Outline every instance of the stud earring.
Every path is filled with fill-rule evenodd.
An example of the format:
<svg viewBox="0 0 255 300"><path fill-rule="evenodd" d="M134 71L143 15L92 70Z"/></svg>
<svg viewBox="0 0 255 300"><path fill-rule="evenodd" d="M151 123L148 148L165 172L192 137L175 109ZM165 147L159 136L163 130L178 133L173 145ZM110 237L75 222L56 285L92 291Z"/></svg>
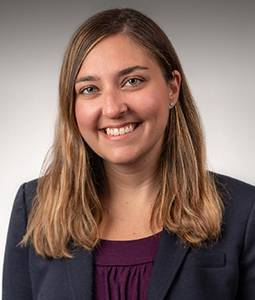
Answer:
<svg viewBox="0 0 255 300"><path fill-rule="evenodd" d="M174 103L170 103L169 105L169 109L171 109L174 105Z"/></svg>

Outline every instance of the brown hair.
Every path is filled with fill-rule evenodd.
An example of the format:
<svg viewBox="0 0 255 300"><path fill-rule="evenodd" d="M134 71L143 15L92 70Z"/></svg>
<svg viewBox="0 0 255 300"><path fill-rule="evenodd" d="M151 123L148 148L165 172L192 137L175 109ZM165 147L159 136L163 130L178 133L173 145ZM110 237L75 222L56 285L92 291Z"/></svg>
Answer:
<svg viewBox="0 0 255 300"><path fill-rule="evenodd" d="M105 175L102 160L89 148L79 132L74 112L75 96L74 85L76 77L83 61L88 53L101 39L114 34L123 33L147 49L155 58L161 68L166 81L171 80L172 70L178 70L182 78L178 102L170 111L168 124L166 130L159 167L161 187L154 205L150 221L151 226L155 223L163 225L165 229L178 235L182 242L195 246L200 246L204 242L216 239L220 233L223 211L223 204L216 187L212 173L206 169L206 158L205 143L198 111L194 102L178 57L171 43L166 35L155 22L143 14L133 9L124 9L112 9L100 12L90 18L80 26L74 34L66 51L60 75L59 92L59 111L56 125L54 142L50 158L45 161L45 168L39 178L36 197L34 199L32 210L29 215L27 230L21 242L25 246L30 240L35 250L39 255L57 258L64 257L73 257L68 245L70 241L91 251L98 242L98 225L101 223L104 211L100 199Z"/></svg>

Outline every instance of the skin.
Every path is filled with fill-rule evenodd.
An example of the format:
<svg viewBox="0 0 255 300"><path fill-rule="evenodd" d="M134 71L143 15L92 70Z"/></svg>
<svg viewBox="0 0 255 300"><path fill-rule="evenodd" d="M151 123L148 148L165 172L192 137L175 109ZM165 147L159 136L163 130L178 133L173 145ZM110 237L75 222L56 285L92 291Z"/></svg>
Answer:
<svg viewBox="0 0 255 300"><path fill-rule="evenodd" d="M108 192L103 200L103 204L108 212L105 217L102 227L101 238L113 239L130 239L143 237L151 234L148 224L149 218L158 187L156 172L164 134L169 114L169 103L176 103L178 99L181 79L179 71L173 71L174 79L166 83L159 65L153 57L145 49L125 35L117 34L101 40L89 53L83 63L77 76L75 88L76 93L75 114L79 129L86 143L103 159L108 181ZM126 122L139 122L137 129L128 135L110 139L101 129L107 127L117 127ZM135 66L141 66L147 69L136 69L124 75L120 75L118 71ZM97 78L84 81L84 77L89 75ZM160 225L154 232L160 231Z"/></svg>

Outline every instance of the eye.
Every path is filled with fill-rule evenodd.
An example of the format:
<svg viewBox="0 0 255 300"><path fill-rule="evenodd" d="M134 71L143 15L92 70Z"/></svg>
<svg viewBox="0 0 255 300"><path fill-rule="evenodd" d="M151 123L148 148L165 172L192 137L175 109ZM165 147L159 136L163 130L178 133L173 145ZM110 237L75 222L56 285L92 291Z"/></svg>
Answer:
<svg viewBox="0 0 255 300"><path fill-rule="evenodd" d="M89 86L85 88L82 88L79 92L79 94L88 94L86 95L91 94L95 92L96 89L97 91L97 87L93 86Z"/></svg>
<svg viewBox="0 0 255 300"><path fill-rule="evenodd" d="M130 83L131 86L136 86L143 82L145 80L141 78L139 78L134 77L129 79L125 82L128 83Z"/></svg>

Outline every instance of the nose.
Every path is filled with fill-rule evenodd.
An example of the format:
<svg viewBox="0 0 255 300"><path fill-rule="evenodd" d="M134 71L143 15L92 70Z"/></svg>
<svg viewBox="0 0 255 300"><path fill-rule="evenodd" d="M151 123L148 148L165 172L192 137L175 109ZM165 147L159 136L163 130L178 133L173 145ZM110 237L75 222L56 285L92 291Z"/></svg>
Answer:
<svg viewBox="0 0 255 300"><path fill-rule="evenodd" d="M110 118L118 118L122 115L128 110L128 106L127 105L119 93L115 91L112 90L105 93L104 97L103 102L102 114L107 117Z"/></svg>

